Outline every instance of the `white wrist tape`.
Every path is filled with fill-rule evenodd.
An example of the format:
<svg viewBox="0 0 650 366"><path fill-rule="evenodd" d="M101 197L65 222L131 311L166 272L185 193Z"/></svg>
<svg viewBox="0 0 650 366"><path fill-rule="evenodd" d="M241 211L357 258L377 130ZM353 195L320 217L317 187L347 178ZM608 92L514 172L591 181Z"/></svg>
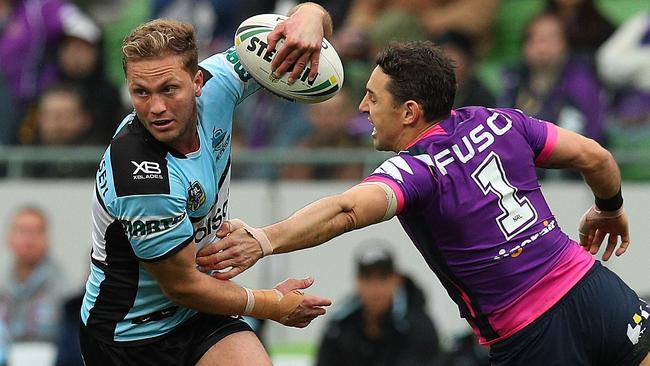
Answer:
<svg viewBox="0 0 650 366"><path fill-rule="evenodd" d="M243 315L250 315L255 305L255 298L253 292L248 288L244 288L247 294L247 300L245 308Z"/></svg>
<svg viewBox="0 0 650 366"><path fill-rule="evenodd" d="M392 188L385 183L381 182L365 182L358 185L375 185L383 189L386 194L386 198L388 206L386 211L384 215L380 221L385 221L395 216L398 204L397 197L394 192Z"/></svg>
<svg viewBox="0 0 650 366"><path fill-rule="evenodd" d="M273 248L270 241L267 236L262 229L252 227L244 223L244 228L259 244L262 251L262 257L267 256L273 253Z"/></svg>

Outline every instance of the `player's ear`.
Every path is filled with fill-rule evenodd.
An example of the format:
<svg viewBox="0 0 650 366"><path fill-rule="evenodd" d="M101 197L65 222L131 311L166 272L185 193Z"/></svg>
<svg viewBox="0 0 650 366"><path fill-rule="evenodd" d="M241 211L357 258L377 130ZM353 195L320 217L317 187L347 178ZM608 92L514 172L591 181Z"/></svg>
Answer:
<svg viewBox="0 0 650 366"><path fill-rule="evenodd" d="M422 110L419 104L413 100L407 100L403 105L402 117L405 124L413 124L417 122L420 118L422 114Z"/></svg>
<svg viewBox="0 0 650 366"><path fill-rule="evenodd" d="M203 80L203 74L201 70L198 70L194 77L193 83L194 83L195 92L195 96L198 97L200 96L202 92Z"/></svg>

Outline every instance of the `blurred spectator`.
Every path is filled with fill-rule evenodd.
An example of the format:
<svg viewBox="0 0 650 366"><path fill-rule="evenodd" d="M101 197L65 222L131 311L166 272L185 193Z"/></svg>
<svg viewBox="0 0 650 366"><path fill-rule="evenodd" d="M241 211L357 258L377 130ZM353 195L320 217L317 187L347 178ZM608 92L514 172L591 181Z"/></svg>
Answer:
<svg viewBox="0 0 650 366"><path fill-rule="evenodd" d="M368 133L371 126L363 115L363 125L364 131L355 131L355 117L360 116L355 104L348 95L348 91L344 88L332 98L323 102L306 106L308 120L312 127L312 132L302 142L298 143L297 148L351 148L364 146L369 134ZM363 164L353 162L348 164L326 165L319 164L289 165L282 170L282 178L302 180L313 179L326 179L357 180L362 178L363 172Z"/></svg>
<svg viewBox="0 0 650 366"><path fill-rule="evenodd" d="M195 27L201 59L223 49L231 46L233 41L232 36L238 24L234 24L233 20L235 11L238 3L233 1L213 0L152 0L152 5L153 9L152 14L152 18L169 18L192 23Z"/></svg>
<svg viewBox="0 0 650 366"><path fill-rule="evenodd" d="M8 350L9 339L8 338L8 332L4 323L0 318L0 366L7 366Z"/></svg>
<svg viewBox="0 0 650 366"><path fill-rule="evenodd" d="M306 105L289 101L276 96L266 91L262 91L250 96L236 108L233 126L233 148L243 147L252 149L275 148L286 148L294 146L308 136L312 129L305 114ZM278 177L278 167L267 164L255 164L253 165L240 165L233 173L235 178L261 178L274 179Z"/></svg>
<svg viewBox="0 0 650 366"><path fill-rule="evenodd" d="M356 293L332 315L333 320L328 324L318 352L316 366L387 366L436 365L439 352L438 335L433 323L426 313L424 295L411 279L395 271L392 254L384 247L363 247L357 258Z"/></svg>
<svg viewBox="0 0 650 366"><path fill-rule="evenodd" d="M593 0L546 0L547 11L558 16L563 22L569 45L573 52L591 57L602 44L614 32L615 27L599 10Z"/></svg>
<svg viewBox="0 0 650 366"><path fill-rule="evenodd" d="M604 108L601 101L601 91L599 83L590 66L579 58L570 58L570 50L561 20L553 14L542 13L531 20L526 29L523 50L523 60L521 65L514 69L505 71L504 80L504 94L499 104L505 107L515 107L534 117L554 123L603 143L603 133L602 116Z"/></svg>
<svg viewBox="0 0 650 366"><path fill-rule="evenodd" d="M448 30L456 29L467 34L480 45L488 45L492 22L498 8L499 0L414 0L410 1L400 0L355 0L351 3L344 26L348 33L356 32L361 34L371 32L372 27L383 24L378 19L383 15L394 12L407 12L412 20L405 28L422 27L429 38L436 38Z"/></svg>
<svg viewBox="0 0 650 366"><path fill-rule="evenodd" d="M476 76L474 69L476 59L475 55L474 46L470 37L458 31L448 31L435 40L449 58L454 62L457 87L453 108L476 105L481 106L494 106L496 101L493 95Z"/></svg>
<svg viewBox="0 0 650 366"><path fill-rule="evenodd" d="M62 83L53 85L43 92L38 101L32 122L25 123L24 135L33 135L30 141L33 145L54 147L69 146L96 145L104 136L97 136L93 121L80 90L76 86L71 84ZM25 168L27 176L42 178L75 178L92 177L96 171L96 163L80 163L61 160L55 163L35 163ZM33 131L27 131L25 126L32 126Z"/></svg>
<svg viewBox="0 0 650 366"><path fill-rule="evenodd" d="M84 104L84 100L80 90L71 84L56 84L45 90L38 100L36 111L36 130L35 142L40 145L56 146L65 145L79 145L92 142L88 137L92 124L92 118L87 108Z"/></svg>
<svg viewBox="0 0 650 366"><path fill-rule="evenodd" d="M58 331L56 342L57 353L54 366L84 366L81 354L79 339L79 335L80 329L79 325L81 321L80 312L83 299L83 291L65 300L62 309L61 320Z"/></svg>
<svg viewBox="0 0 650 366"><path fill-rule="evenodd" d="M622 25L616 32L601 48L597 54L597 64L601 77L611 90L611 100L608 117L607 130L610 146L619 151L623 151L650 154L650 12L645 12L631 18ZM624 161L619 161L623 179L650 180L650 168L647 157L637 163Z"/></svg>
<svg viewBox="0 0 650 366"><path fill-rule="evenodd" d="M0 125L0 146L9 144L14 142L15 136L15 129L18 125L18 122L14 105L3 76L0 73L0 121L3 121Z"/></svg>
<svg viewBox="0 0 650 366"><path fill-rule="evenodd" d="M13 257L13 265L2 272L0 292L0 319L4 320L8 327L10 342L35 341L42 341L47 342L55 339L59 318L59 310L61 306L62 287L66 283L61 272L48 256L49 243L48 238L48 223L44 212L39 208L28 206L16 210L10 224L8 235L8 244Z"/></svg>
<svg viewBox="0 0 650 366"><path fill-rule="evenodd" d="M56 50L62 33L63 25L68 20L68 16L77 10L74 6L66 3L62 0L0 0L0 73L7 84L12 100L16 114L15 122L21 121L28 105L44 87L51 83L56 78ZM4 133L11 144L15 143L17 126L6 125Z"/></svg>
<svg viewBox="0 0 650 366"><path fill-rule="evenodd" d="M84 142L90 144L107 145L114 133L118 123L127 111L122 105L118 88L108 81L104 72L104 58L102 52L102 34L100 28L87 16L75 10L69 16L63 27L64 35L59 46L57 61L60 81L75 85L80 91L93 122L92 139Z"/></svg>

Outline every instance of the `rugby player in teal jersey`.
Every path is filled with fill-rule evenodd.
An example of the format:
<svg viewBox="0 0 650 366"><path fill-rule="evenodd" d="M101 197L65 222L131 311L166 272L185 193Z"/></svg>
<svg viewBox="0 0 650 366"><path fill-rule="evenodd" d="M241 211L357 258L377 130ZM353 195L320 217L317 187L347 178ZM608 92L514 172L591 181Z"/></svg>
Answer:
<svg viewBox="0 0 650 366"><path fill-rule="evenodd" d="M244 315L275 320L288 326L303 327L322 314L330 303L328 299L301 293L314 281L290 279L270 290L251 290L227 281L215 279L197 270L194 258L198 249L217 239L215 233L228 217L232 116L235 105L260 88L242 67L233 48L212 56L199 64L194 30L191 25L170 20L154 20L136 28L123 42L122 59L128 89L135 111L123 120L102 159L96 176L93 212L92 250L90 272L81 311L81 347L85 365L271 365L271 361L256 336L239 316ZM277 74L282 74L295 63L290 76L295 79L310 60L314 63L318 58L323 37L331 35L331 18L323 8L313 2L295 6L287 20L279 24L268 37L270 49L283 36L286 42L274 59Z"/></svg>

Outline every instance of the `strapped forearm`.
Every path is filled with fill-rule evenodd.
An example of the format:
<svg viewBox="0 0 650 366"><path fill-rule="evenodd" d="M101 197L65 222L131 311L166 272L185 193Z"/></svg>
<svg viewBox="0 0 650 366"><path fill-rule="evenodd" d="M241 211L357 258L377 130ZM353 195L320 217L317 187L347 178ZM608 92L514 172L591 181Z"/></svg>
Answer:
<svg viewBox="0 0 650 366"><path fill-rule="evenodd" d="M253 290L246 288L247 300L243 315L250 316L259 319L269 319L281 322L285 320L300 304L304 297L303 293L297 290L291 291L283 295L278 289L266 290Z"/></svg>

